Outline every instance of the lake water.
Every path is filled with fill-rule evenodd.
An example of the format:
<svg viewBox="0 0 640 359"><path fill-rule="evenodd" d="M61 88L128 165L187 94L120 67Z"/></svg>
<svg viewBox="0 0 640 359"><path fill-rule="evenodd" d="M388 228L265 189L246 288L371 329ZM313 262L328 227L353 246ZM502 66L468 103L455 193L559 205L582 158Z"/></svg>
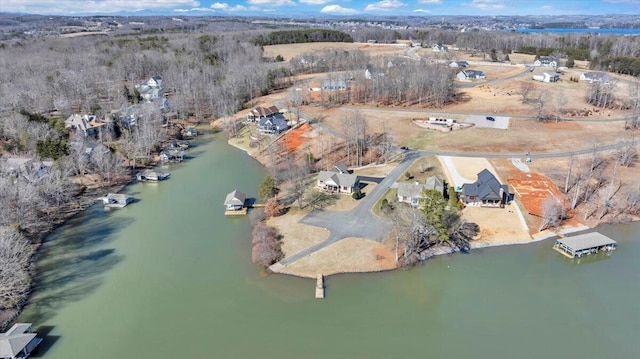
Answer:
<svg viewBox="0 0 640 359"><path fill-rule="evenodd" d="M171 180L157 184L136 184L128 190L141 201L122 210L106 212L96 205L52 234L43 248L38 266L38 287L33 302L19 319L33 322L45 339L40 355L49 359L177 358L472 358L631 358L640 356L640 257L639 224L600 228L619 241L619 249L608 257L605 253L578 263L553 252L551 240L529 245L477 250L469 254L438 257L410 271L332 276L327 279L327 299L313 299L315 280L265 274L250 262L250 227L247 218L226 218L221 211L225 194L237 188L253 196L265 171L245 154L225 144L220 136L193 149L194 159L170 168Z"/></svg>
<svg viewBox="0 0 640 359"><path fill-rule="evenodd" d="M524 33L573 33L582 34L589 33L607 35L640 35L640 28L630 29L615 29L617 28L610 29L588 28L549 28L539 29L523 28L519 28L514 31Z"/></svg>

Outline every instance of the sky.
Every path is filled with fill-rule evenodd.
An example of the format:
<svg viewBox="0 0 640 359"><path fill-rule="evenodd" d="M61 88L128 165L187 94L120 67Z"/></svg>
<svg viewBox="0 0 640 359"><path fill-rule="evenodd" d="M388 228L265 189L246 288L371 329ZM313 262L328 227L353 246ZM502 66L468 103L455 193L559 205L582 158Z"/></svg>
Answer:
<svg viewBox="0 0 640 359"><path fill-rule="evenodd" d="M282 16L307 15L358 16L363 17L369 15L478 15L482 16L505 15L560 15L636 14L640 15L640 0L412 0L228 0L224 1L206 0L0 0L0 12L25 13L53 15L83 15L120 13L194 15L249 15Z"/></svg>

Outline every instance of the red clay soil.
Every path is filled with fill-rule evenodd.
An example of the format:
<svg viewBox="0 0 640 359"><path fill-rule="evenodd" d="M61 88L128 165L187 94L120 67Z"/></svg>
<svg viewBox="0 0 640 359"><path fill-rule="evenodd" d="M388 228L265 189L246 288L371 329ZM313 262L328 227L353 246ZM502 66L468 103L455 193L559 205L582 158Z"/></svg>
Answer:
<svg viewBox="0 0 640 359"><path fill-rule="evenodd" d="M303 135L305 135L313 130L309 124L306 123L286 134L283 138L284 143L286 147L288 152L293 152L297 149L309 139Z"/></svg>
<svg viewBox="0 0 640 359"><path fill-rule="evenodd" d="M535 216L542 216L543 212L542 209L544 202L549 196L553 196L565 202L565 197L550 179L538 173L527 173L516 171L510 171L509 175L508 182L518 195L527 212Z"/></svg>

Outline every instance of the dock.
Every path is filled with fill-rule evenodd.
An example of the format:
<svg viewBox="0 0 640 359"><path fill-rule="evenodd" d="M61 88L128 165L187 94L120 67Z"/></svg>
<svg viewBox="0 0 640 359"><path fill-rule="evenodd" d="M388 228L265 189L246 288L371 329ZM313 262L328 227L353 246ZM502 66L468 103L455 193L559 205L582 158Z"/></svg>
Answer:
<svg viewBox="0 0 640 359"><path fill-rule="evenodd" d="M237 210L225 210L224 214L227 215L246 215L248 210L247 211L247 207L244 207L244 208Z"/></svg>
<svg viewBox="0 0 640 359"><path fill-rule="evenodd" d="M321 299L324 298L324 279L322 274L318 274L317 277L317 282L315 292L315 298Z"/></svg>
<svg viewBox="0 0 640 359"><path fill-rule="evenodd" d="M569 258L581 257L585 255L595 254L601 251L605 251L608 252L616 249L616 241L598 232L589 233L557 239L553 247L553 249Z"/></svg>

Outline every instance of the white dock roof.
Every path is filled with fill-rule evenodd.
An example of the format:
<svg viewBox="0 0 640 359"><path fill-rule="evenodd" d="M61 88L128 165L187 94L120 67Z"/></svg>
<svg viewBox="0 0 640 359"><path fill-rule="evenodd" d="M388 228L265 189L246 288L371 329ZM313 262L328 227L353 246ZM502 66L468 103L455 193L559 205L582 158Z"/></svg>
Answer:
<svg viewBox="0 0 640 359"><path fill-rule="evenodd" d="M604 235L597 232L590 233L558 239L558 243L559 242L571 248L575 251L578 251L590 248L604 246L612 244L616 244L616 241Z"/></svg>

